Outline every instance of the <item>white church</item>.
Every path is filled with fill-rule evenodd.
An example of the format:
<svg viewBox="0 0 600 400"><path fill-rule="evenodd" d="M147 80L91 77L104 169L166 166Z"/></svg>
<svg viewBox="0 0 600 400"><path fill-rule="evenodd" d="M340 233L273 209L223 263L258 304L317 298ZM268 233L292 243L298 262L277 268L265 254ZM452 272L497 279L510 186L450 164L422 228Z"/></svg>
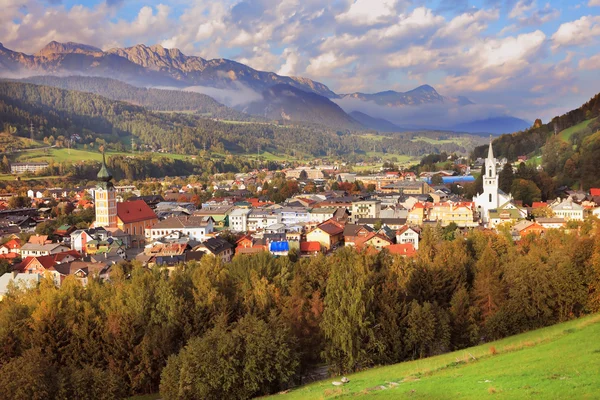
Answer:
<svg viewBox="0 0 600 400"><path fill-rule="evenodd" d="M473 200L478 211L482 222L487 226L489 222L489 210L497 210L497 209L504 206L508 203L512 203L512 196L505 193L499 189L499 178L497 172L497 161L493 154L492 141L490 137L490 141L487 159L485 161L485 166L483 178L483 193L476 195Z"/></svg>

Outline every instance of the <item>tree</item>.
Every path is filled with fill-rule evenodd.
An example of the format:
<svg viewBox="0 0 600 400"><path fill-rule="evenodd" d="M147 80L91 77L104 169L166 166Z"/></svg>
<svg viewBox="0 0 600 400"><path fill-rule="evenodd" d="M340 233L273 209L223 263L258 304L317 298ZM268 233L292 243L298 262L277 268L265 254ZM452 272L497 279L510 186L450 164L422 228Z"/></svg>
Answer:
<svg viewBox="0 0 600 400"><path fill-rule="evenodd" d="M443 178L441 174L434 174L431 178L431 185L434 186L438 186L443 184Z"/></svg>
<svg viewBox="0 0 600 400"><path fill-rule="evenodd" d="M449 343L449 328L447 324L447 318L444 318L442 310L438 310L430 302L425 302L422 306L414 299L410 306L410 310L407 317L407 327L405 340L406 344L412 353L412 358L423 358L437 353L446 348Z"/></svg>
<svg viewBox="0 0 600 400"><path fill-rule="evenodd" d="M521 200L523 204L530 205L541 200L541 191L533 181L522 179L515 179L511 187L511 194L515 200Z"/></svg>
<svg viewBox="0 0 600 400"><path fill-rule="evenodd" d="M31 200L29 197L25 196L14 196L12 197L11 197L8 204L10 208L15 209L22 208L26 208L31 206Z"/></svg>
<svg viewBox="0 0 600 400"><path fill-rule="evenodd" d="M373 347L373 322L370 308L374 294L372 288L368 287L369 272L366 263L362 262L360 258L350 250L343 249L336 254L337 260L334 261L327 284L325 302L325 308L321 325L325 339L325 349L323 354L333 372L340 373L354 371L368 366L371 362L369 351L369 344Z"/></svg>
<svg viewBox="0 0 600 400"><path fill-rule="evenodd" d="M246 315L230 328L225 325L222 319L214 328L201 337L192 339L186 347L176 356L170 357L162 375L160 390L161 394L166 400L175 399L246 399L275 392L288 382L295 373L298 365L297 357L289 340L289 331L280 318L274 315L269 318L269 323L259 319L253 315Z"/></svg>
<svg viewBox="0 0 600 400"><path fill-rule="evenodd" d="M513 168L510 163L506 163L503 168L500 172L499 177L499 187L502 191L506 193L510 193L512 185L514 178Z"/></svg>
<svg viewBox="0 0 600 400"><path fill-rule="evenodd" d="M0 386L2 389L2 395L4 398L17 400L39 400L54 399L57 392L56 375L55 370L48 358L42 352L39 348L33 348L24 352L22 356L13 359L0 368Z"/></svg>

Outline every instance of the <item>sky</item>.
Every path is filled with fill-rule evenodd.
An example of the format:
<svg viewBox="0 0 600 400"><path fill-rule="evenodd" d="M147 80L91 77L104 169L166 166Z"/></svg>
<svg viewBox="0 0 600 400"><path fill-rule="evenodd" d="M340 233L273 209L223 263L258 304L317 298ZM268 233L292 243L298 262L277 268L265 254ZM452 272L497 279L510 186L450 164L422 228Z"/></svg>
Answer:
<svg viewBox="0 0 600 400"><path fill-rule="evenodd" d="M433 85L441 94L450 96L463 95L478 104L499 106L509 114L532 121L536 118L547 119L581 105L600 90L600 0L337 0L176 0L157 2L146 0L0 0L0 40L7 48L32 54L54 39L60 42L72 41L94 45L104 49L139 44L159 44L168 48L178 48L186 54L209 58L229 58L246 64L256 69L276 72L282 75L303 76L324 83L337 93L364 92L369 93L386 90L406 91L423 84Z"/></svg>

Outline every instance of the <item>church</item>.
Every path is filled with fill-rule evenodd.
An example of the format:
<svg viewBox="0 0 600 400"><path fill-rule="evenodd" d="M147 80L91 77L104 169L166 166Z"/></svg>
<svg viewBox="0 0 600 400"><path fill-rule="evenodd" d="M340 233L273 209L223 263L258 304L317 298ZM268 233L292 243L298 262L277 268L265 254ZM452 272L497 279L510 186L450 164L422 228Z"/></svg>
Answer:
<svg viewBox="0 0 600 400"><path fill-rule="evenodd" d="M106 165L104 153L103 154L102 166L97 175L98 183L95 192L95 204L96 220L93 224L93 227L103 227L106 231L110 232L113 237L121 239L129 247L142 247L145 243L145 230L153 226L158 223L158 218L154 211L142 200L123 202L116 202L116 190L111 180L113 178Z"/></svg>
<svg viewBox="0 0 600 400"><path fill-rule="evenodd" d="M501 207L512 201L512 196L505 193L499 189L499 179L497 171L497 161L494 157L492 145L492 140L491 137L489 146L488 155L485 161L485 167L482 172L483 184L483 193L476 195L473 199L481 220L483 224L487 226L489 222L489 210L496 210Z"/></svg>

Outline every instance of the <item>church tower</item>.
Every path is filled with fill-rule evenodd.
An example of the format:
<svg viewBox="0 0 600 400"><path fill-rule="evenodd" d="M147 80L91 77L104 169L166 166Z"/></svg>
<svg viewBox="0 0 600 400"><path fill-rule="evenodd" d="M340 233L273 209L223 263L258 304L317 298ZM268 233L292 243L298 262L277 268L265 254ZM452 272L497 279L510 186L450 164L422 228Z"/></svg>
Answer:
<svg viewBox="0 0 600 400"><path fill-rule="evenodd" d="M474 200L483 222L487 223L489 209L490 211L496 209L500 206L499 201L500 196L499 187L499 181L497 171L496 160L494 157L492 145L492 139L491 137L489 146L488 155L485 161L484 171L482 171L483 185L483 193L476 196Z"/></svg>
<svg viewBox="0 0 600 400"><path fill-rule="evenodd" d="M101 169L97 174L98 182L95 192L95 202L96 220L94 226L107 228L117 228L117 209L116 194L114 186L111 181L113 178L106 165L104 151Z"/></svg>

